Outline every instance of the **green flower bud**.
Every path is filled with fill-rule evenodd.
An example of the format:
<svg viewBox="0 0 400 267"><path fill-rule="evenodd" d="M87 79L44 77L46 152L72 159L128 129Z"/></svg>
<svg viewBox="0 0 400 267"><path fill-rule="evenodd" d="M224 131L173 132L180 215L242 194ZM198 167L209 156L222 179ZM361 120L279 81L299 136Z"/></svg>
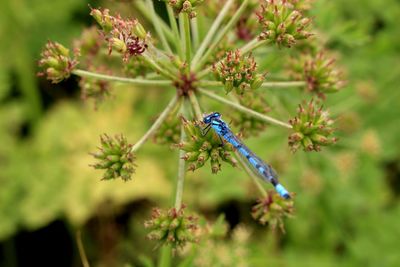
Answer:
<svg viewBox="0 0 400 267"><path fill-rule="evenodd" d="M294 58L290 61L291 75L294 79L299 80L303 80L307 82L307 86L306 88L308 92L316 94L319 98L325 98L325 94L333 93L339 91L343 87L345 83L342 76L343 76L341 72L334 68L334 64L335 60L331 58L327 57L326 52L321 51L316 53L308 54L304 54L300 57Z"/></svg>
<svg viewBox="0 0 400 267"><path fill-rule="evenodd" d="M259 23L262 29L262 33L260 35L260 39L270 40L280 46L290 47L300 40L308 38L311 34L305 30L310 26L311 20L307 18L303 18L302 15L290 1L282 0L265 0L265 5L261 5L261 9L257 14Z"/></svg>
<svg viewBox="0 0 400 267"><path fill-rule="evenodd" d="M132 145L128 144L124 136L120 135L116 135L114 139L105 134L101 136L101 145L100 152L91 154L97 159L101 159L101 161L93 165L92 166L96 169L104 169L106 170L103 176L103 180L108 180L117 178L121 178L122 180L126 181L130 179L135 170L134 167L136 166L134 162L135 158L131 151Z"/></svg>
<svg viewBox="0 0 400 267"><path fill-rule="evenodd" d="M76 59L71 59L69 53L69 49L65 48L65 47L58 43L49 41L46 45L44 50L42 51L41 56L42 57L39 61L39 66L43 70L37 74L40 76L45 76L54 83L57 83L69 77L72 71L78 63Z"/></svg>
<svg viewBox="0 0 400 267"><path fill-rule="evenodd" d="M204 125L197 122L187 121L186 119L182 118L184 130L187 135L187 140L179 144L178 147L186 152L183 158L188 164L187 170L193 171L205 165L206 162L210 160L212 173L217 173L220 169L221 161L227 162L234 166L238 163L236 161L232 156L228 156L233 152L233 146L226 142L222 146L220 138L212 131L209 131L207 135L203 136L201 129Z"/></svg>
<svg viewBox="0 0 400 267"><path fill-rule="evenodd" d="M234 51L226 52L226 57L221 61L216 64L214 64L213 68L216 79L220 81L224 84L226 93L228 93L235 89L236 93L241 95L250 89L256 89L262 85L263 79L263 75L257 74L257 65L254 59L251 55L242 56L239 50Z"/></svg>
<svg viewBox="0 0 400 267"><path fill-rule="evenodd" d="M265 198L260 198L262 199L257 200L257 204L252 208L252 217L257 220L264 225L268 223L274 230L278 226L282 232L285 232L283 219L287 217L291 218L294 212L293 204L293 200L287 200L282 198L275 192L270 190Z"/></svg>
<svg viewBox="0 0 400 267"><path fill-rule="evenodd" d="M338 140L330 135L333 133L334 128L332 126L333 121L328 117L328 113L322 110L322 107L316 108L312 99L307 106L306 104L306 108L301 105L299 107L297 116L289 121L292 126L293 132L289 137L289 145L294 153L299 147L303 147L304 151L319 151L321 148L321 146L325 146L333 144Z"/></svg>
<svg viewBox="0 0 400 267"><path fill-rule="evenodd" d="M184 205L178 210L174 208L167 211L163 211L159 209L153 209L152 218L144 223L145 227L151 230L147 236L149 239L157 241L161 245L171 245L175 249L180 248L190 242L196 242L197 240L196 236L198 227L197 224L197 218L193 216L186 216L184 213L185 206Z"/></svg>

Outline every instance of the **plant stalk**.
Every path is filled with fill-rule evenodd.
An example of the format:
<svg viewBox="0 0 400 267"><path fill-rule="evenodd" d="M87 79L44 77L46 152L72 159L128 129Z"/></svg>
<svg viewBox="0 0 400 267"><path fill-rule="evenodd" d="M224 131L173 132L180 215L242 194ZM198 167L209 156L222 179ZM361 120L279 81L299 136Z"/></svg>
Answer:
<svg viewBox="0 0 400 267"><path fill-rule="evenodd" d="M218 30L221 23L226 16L227 13L234 2L234 0L228 0L224 5L223 9L220 11L217 17L214 21L206 36L202 42L194 57L193 58L192 64L192 68L197 64L204 52L206 50L212 39L217 30Z"/></svg>
<svg viewBox="0 0 400 267"><path fill-rule="evenodd" d="M156 80L138 79L134 79L130 78L120 77L97 73L79 69L77 69L72 71L72 73L78 76L83 77L94 78L96 79L110 81L123 83L127 83L135 85L146 85L165 86L171 86L171 81L169 80Z"/></svg>
<svg viewBox="0 0 400 267"><path fill-rule="evenodd" d="M131 152L136 152L147 140L161 125L169 114L175 107L178 101L178 97L179 96L175 95L168 104L167 106L157 119L149 129L141 138L131 149Z"/></svg>
<svg viewBox="0 0 400 267"><path fill-rule="evenodd" d="M291 125L273 118L271 117L260 113L245 107L239 104L226 99L206 90L198 87L198 91L208 97L225 104L230 106L238 110L251 116L259 119L269 123L285 127L286 128L291 129L292 127Z"/></svg>

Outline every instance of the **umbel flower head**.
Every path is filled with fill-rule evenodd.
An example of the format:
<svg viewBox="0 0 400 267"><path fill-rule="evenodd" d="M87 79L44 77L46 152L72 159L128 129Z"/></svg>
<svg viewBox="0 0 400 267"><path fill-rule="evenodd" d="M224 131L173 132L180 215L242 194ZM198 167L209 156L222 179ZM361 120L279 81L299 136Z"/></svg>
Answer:
<svg viewBox="0 0 400 267"><path fill-rule="evenodd" d="M87 77L82 77L79 83L81 90L81 98L84 100L93 99L94 101L95 106L97 109L97 105L110 95L110 85L109 81L96 79Z"/></svg>
<svg viewBox="0 0 400 267"><path fill-rule="evenodd" d="M153 209L151 219L145 222L144 226L150 230L147 236L150 240L155 240L161 245L170 245L174 248L180 248L189 242L197 242L196 234L198 229L197 221L197 217L190 215L185 215L184 208L185 210L185 205L182 205L180 209L172 208L170 210L166 211L157 208Z"/></svg>
<svg viewBox="0 0 400 267"><path fill-rule="evenodd" d="M194 8L204 2L204 0L164 0L164 2L167 2L173 9L176 16L183 12L188 14L190 18L192 18L196 17L197 14Z"/></svg>
<svg viewBox="0 0 400 267"><path fill-rule="evenodd" d="M217 80L221 81L225 87L225 91L228 93L235 89L236 93L243 94L246 90L259 88L264 80L264 75L255 73L257 72L257 65L252 55L241 55L240 50L233 51L226 52L226 57L213 66L214 72Z"/></svg>
<svg viewBox="0 0 400 267"><path fill-rule="evenodd" d="M290 47L294 45L299 40L306 39L313 34L307 31L312 19L303 17L300 11L295 9L291 1L285 0L264 0L264 4L261 5L261 10L257 12L258 20L262 28L262 32L259 37L261 40L269 40L281 47L281 46Z"/></svg>
<svg viewBox="0 0 400 267"><path fill-rule="evenodd" d="M204 137L201 129L205 126L201 123L189 121L182 117L183 127L187 137L187 141L178 144L178 147L186 152L183 158L188 163L188 170L193 171L203 166L210 159L212 173L216 173L221 170L221 160L229 163L233 166L237 166L237 161L233 158L231 154L234 150L233 146L225 141L223 145L221 139L211 129Z"/></svg>
<svg viewBox="0 0 400 267"><path fill-rule="evenodd" d="M128 20L123 20L119 15L115 16L109 15L109 10L107 9L102 10L98 9L91 9L91 15L98 23L102 27L103 35L109 46L109 54L114 50L123 55L123 60L127 62L130 57L140 55L146 51L147 47L146 41L147 37L147 33L143 27L137 19Z"/></svg>
<svg viewBox="0 0 400 267"><path fill-rule="evenodd" d="M113 179L120 178L125 181L130 180L132 175L135 171L135 158L132 151L132 145L128 143L126 138L122 135L117 135L113 138L105 134L100 137L101 143L101 147L99 147L99 152L95 153L90 153L99 161L92 165L95 169L104 169L105 171L102 180L108 180Z"/></svg>
<svg viewBox="0 0 400 267"><path fill-rule="evenodd" d="M282 232L285 232L284 228L283 219L286 217L290 217L294 214L293 201L291 200L286 200L279 196L275 191L269 190L266 197L258 199L256 205L252 209L252 217L257 220L264 225L268 223L274 230L278 225Z"/></svg>
<svg viewBox="0 0 400 267"><path fill-rule="evenodd" d="M303 147L304 151L320 151L321 147L333 144L337 141L337 138L331 136L334 130L332 126L334 122L329 116L328 112L323 110L322 106L316 107L312 99L305 107L299 105L297 116L293 119L289 120L289 122L292 126L295 132L289 136L289 145L294 153L298 148Z"/></svg>
<svg viewBox="0 0 400 267"><path fill-rule="evenodd" d="M304 54L297 59L293 59L291 63L293 70L292 76L296 79L301 80L305 80L307 84L308 91L316 94L320 97L324 98L326 93L331 93L339 91L344 84L342 77L342 73L334 67L335 59L327 57L325 53L321 51L314 56L311 54Z"/></svg>
<svg viewBox="0 0 400 267"><path fill-rule="evenodd" d="M65 79L69 77L72 71L78 63L76 59L78 52L75 53L73 59L70 55L70 51L65 47L59 43L50 41L48 41L44 49L41 54L41 58L39 61L39 67L43 69L43 71L38 73L39 76L45 76L54 83L58 83Z"/></svg>

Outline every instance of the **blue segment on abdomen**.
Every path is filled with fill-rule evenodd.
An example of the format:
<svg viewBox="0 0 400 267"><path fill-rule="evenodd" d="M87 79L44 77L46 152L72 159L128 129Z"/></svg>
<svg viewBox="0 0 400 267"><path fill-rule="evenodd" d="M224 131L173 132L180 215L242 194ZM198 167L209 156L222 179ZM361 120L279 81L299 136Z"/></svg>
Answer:
<svg viewBox="0 0 400 267"><path fill-rule="evenodd" d="M280 196L286 199L289 199L290 197L289 193L282 185L278 183L275 187L276 190Z"/></svg>
<svg viewBox="0 0 400 267"><path fill-rule="evenodd" d="M251 164L255 167L256 167L257 163L257 161L253 158L251 157L248 159Z"/></svg>

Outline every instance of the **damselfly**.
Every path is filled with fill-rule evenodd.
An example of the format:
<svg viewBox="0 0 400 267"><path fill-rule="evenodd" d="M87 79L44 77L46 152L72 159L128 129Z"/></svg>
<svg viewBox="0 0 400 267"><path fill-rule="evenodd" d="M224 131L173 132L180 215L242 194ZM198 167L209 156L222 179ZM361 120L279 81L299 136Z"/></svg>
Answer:
<svg viewBox="0 0 400 267"><path fill-rule="evenodd" d="M276 173L270 165L266 163L261 159L257 156L236 137L230 129L228 125L221 119L221 113L215 112L208 115L204 116L203 121L207 126L202 130L204 135L208 133L211 128L217 133L220 138L222 138L233 145L239 153L246 161L255 174L264 180L269 181L273 185L280 196L286 199L290 199L290 194L278 181L278 177Z"/></svg>

